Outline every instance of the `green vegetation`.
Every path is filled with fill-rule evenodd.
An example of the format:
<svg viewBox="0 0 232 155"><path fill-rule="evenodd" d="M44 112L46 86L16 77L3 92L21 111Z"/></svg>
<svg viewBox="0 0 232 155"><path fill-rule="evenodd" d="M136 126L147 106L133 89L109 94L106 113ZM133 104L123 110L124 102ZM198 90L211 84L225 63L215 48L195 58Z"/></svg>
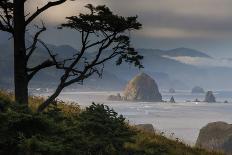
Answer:
<svg viewBox="0 0 232 155"><path fill-rule="evenodd" d="M12 95L0 91L0 154L29 154L44 155L51 154L61 155L65 154L84 155L222 155L218 153L208 152L202 149L194 148L187 146L179 141L171 140L159 134L140 131L130 126L125 122L125 118L106 106L94 104L84 110L80 110L77 106L76 110L70 111L74 106L69 107L69 106L61 103L51 106L44 113L36 113L33 108L29 109L25 106L20 105L12 101ZM30 104L38 105L42 98L37 98L35 97L30 99ZM63 108L67 110L62 110Z"/></svg>
<svg viewBox="0 0 232 155"><path fill-rule="evenodd" d="M150 133L142 131L138 131L137 135L135 137L135 142L131 143L127 143L125 146L126 148L131 154L136 155L224 155L221 153L212 152L202 149L188 146L185 144L179 141L178 139L174 140L169 139L162 135L157 133Z"/></svg>

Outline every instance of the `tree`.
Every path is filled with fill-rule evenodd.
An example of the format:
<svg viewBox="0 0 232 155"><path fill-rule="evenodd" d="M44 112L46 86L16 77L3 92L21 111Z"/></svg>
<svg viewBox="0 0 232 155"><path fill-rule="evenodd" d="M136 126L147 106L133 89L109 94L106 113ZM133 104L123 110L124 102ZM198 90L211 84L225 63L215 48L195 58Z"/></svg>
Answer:
<svg viewBox="0 0 232 155"><path fill-rule="evenodd" d="M37 26L38 32L34 35L32 43L29 47L26 47L25 38L26 27L33 22L39 15L50 8L62 4L68 0L60 0L49 2L42 7L37 9L33 14L25 15L24 12L24 4L27 0L22 1L18 0L11 1L7 0L0 1L0 30L11 33L14 39L14 61L15 65L14 69L15 85L15 98L18 103L28 103L28 85L32 78L40 71L49 67L56 67L56 69L62 70L63 74L57 87L53 94L38 108L38 111L42 111L54 101L64 88L74 83L82 84L84 80L94 74L98 74L101 78L104 67L104 63L113 58L117 58L116 64L119 65L124 61L130 63L134 63L135 66L142 67L140 61L143 57L136 52L130 45L130 40L129 36L125 34L126 31L137 30L141 28L141 24L137 21L137 17L124 17L113 14L110 9L104 6L99 6L95 7L90 4L86 6L90 11L90 13L67 17L67 22L61 25L59 28L68 28L76 30L81 34L81 50L71 57L60 60L57 59L57 54L50 50L44 42L39 39L40 34L47 30L43 23L41 27ZM40 64L32 67L28 67L28 63L35 50L38 43L40 43L45 48L49 55L49 57ZM95 49L96 51L90 59L84 56L91 49Z"/></svg>
<svg viewBox="0 0 232 155"><path fill-rule="evenodd" d="M30 14L25 14L25 3L30 0L0 0L0 30L7 32L11 34L14 40L14 75L15 93L15 97L16 101L20 103L27 104L28 102L28 85L31 79L31 71L27 69L27 65L30 58L36 48L37 40L39 36L42 32L46 30L46 27L41 28L34 36L33 42L30 47L26 47L25 38L25 33L29 25L41 14L45 11L52 7L59 5L67 1L68 0L62 0L50 1L45 5L43 7L39 8L34 12ZM37 66L43 66L43 68L52 66L52 63L47 60L41 64Z"/></svg>

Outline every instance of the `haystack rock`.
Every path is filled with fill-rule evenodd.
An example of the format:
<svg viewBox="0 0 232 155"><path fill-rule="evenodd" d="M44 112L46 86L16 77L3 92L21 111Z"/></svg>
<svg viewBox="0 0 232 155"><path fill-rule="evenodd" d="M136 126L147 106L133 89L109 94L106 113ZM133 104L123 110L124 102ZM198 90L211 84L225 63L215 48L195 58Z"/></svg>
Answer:
<svg viewBox="0 0 232 155"><path fill-rule="evenodd" d="M144 73L141 73L133 78L127 85L124 91L124 96L125 100L132 101L147 101L158 102L162 101L162 97L158 89L158 87L154 79L153 79L148 75Z"/></svg>
<svg viewBox="0 0 232 155"><path fill-rule="evenodd" d="M206 94L205 99L204 101L210 103L212 103L216 102L215 96L214 96L212 91L208 91Z"/></svg>
<svg viewBox="0 0 232 155"><path fill-rule="evenodd" d="M205 93L204 89L198 86L197 86L193 88L192 91L193 94Z"/></svg>
<svg viewBox="0 0 232 155"><path fill-rule="evenodd" d="M226 153L227 154L232 154L232 125L224 122L213 122L215 123L210 123L206 126L201 129L196 143L196 146L212 150L218 151L222 151Z"/></svg>

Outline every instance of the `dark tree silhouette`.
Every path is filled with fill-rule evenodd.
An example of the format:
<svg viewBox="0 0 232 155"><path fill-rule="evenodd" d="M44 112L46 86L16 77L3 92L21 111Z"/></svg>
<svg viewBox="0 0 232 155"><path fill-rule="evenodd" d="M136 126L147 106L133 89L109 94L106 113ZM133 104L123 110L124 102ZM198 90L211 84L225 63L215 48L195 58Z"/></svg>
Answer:
<svg viewBox="0 0 232 155"><path fill-rule="evenodd" d="M141 28L141 24L137 21L137 17L124 17L113 14L110 9L104 6L99 6L95 7L90 4L86 6L89 9L90 13L86 14L80 14L79 16L75 16L67 17L67 23L62 24L60 28L70 28L78 31L81 35L81 42L82 44L79 52L69 59L67 59L62 62L56 59L56 54L53 54L45 44L41 42L44 46L55 64L57 69L65 70L61 78L58 86L54 93L40 106L38 110L41 111L45 109L60 93L62 89L74 83L82 83L84 79L85 79L96 73L100 78L102 75L104 67L104 63L113 58L117 58L116 63L118 66L124 61L129 63L133 63L137 67L142 68L140 61L143 57L136 52L134 48L130 47L130 41L129 36L125 34L125 31L137 30ZM92 54L92 58L86 58L85 53L90 49L94 49L97 51Z"/></svg>
<svg viewBox="0 0 232 155"><path fill-rule="evenodd" d="M81 45L80 50L70 58L61 59L57 59L57 54L50 50L43 41L39 39L40 34L46 30L46 28L42 22L42 26L37 26L38 31L34 34L32 44L28 47L26 47L25 38L25 33L29 25L42 13L50 8L62 4L68 0L58 0L49 2L42 7L37 9L34 13L25 15L25 2L30 0L14 0L13 2L9 0L0 0L0 30L11 33L14 40L14 70L15 92L15 98L17 102L28 104L28 85L31 79L40 71L46 68L55 66L56 69L63 70L63 74L60 79L60 81L55 91L38 109L38 111L42 111L50 104L54 101L64 88L74 83L78 83L82 84L84 80L94 74L98 74L101 78L103 71L104 63L110 59L117 58L116 64L119 65L124 61L133 64L138 67L142 67L140 61L143 57L138 54L130 45L130 37L125 33L126 31L137 30L141 28L141 24L137 21L137 17L124 17L113 14L106 6L99 6L95 7L90 4L86 6L91 12L87 14L81 14L78 16L67 17L67 23L62 24L59 28L70 28L78 31L81 35ZM45 48L49 55L49 57L40 64L36 66L29 67L28 63L35 50L38 43L40 43ZM89 51L90 49L95 51L90 58L85 57L85 53Z"/></svg>
<svg viewBox="0 0 232 155"><path fill-rule="evenodd" d="M28 85L34 73L33 71L27 69L27 65L30 58L33 52L35 51L38 37L42 32L47 29L43 26L35 35L33 41L34 41L30 47L26 47L25 40L25 33L29 25L41 14L45 11L52 7L59 5L67 1L68 0L63 0L49 1L47 4L40 8L38 7L36 11L32 13L25 14L25 3L31 0L0 0L0 30L3 31L8 32L13 35L14 43L14 73L15 95L15 100L20 103L24 104L28 104ZM49 60L46 60L41 64L34 68L41 68L49 67L53 65Z"/></svg>

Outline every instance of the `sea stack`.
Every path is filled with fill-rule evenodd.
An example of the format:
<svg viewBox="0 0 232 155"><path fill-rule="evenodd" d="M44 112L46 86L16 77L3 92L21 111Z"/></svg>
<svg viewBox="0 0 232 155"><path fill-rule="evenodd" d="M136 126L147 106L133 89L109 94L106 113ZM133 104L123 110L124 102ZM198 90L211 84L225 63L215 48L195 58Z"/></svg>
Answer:
<svg viewBox="0 0 232 155"><path fill-rule="evenodd" d="M205 93L204 89L198 86L197 86L192 89L192 93L195 94Z"/></svg>
<svg viewBox="0 0 232 155"><path fill-rule="evenodd" d="M170 88L169 91L169 93L173 93L172 94L176 92L174 88Z"/></svg>
<svg viewBox="0 0 232 155"><path fill-rule="evenodd" d="M113 101L121 101L123 99L120 94L119 92L117 95L110 95L108 98L108 100Z"/></svg>
<svg viewBox="0 0 232 155"><path fill-rule="evenodd" d="M212 91L208 91L206 94L204 102L213 103L217 102L216 101L215 96L214 96Z"/></svg>
<svg viewBox="0 0 232 155"><path fill-rule="evenodd" d="M173 96L172 96L170 100L170 103L175 103L175 100Z"/></svg>
<svg viewBox="0 0 232 155"><path fill-rule="evenodd" d="M157 85L154 79L153 79L148 75L144 73L142 73L132 78L134 79L130 80L126 87L124 91L124 99L130 101L147 101L156 102L160 102L162 101L162 97L160 93Z"/></svg>

